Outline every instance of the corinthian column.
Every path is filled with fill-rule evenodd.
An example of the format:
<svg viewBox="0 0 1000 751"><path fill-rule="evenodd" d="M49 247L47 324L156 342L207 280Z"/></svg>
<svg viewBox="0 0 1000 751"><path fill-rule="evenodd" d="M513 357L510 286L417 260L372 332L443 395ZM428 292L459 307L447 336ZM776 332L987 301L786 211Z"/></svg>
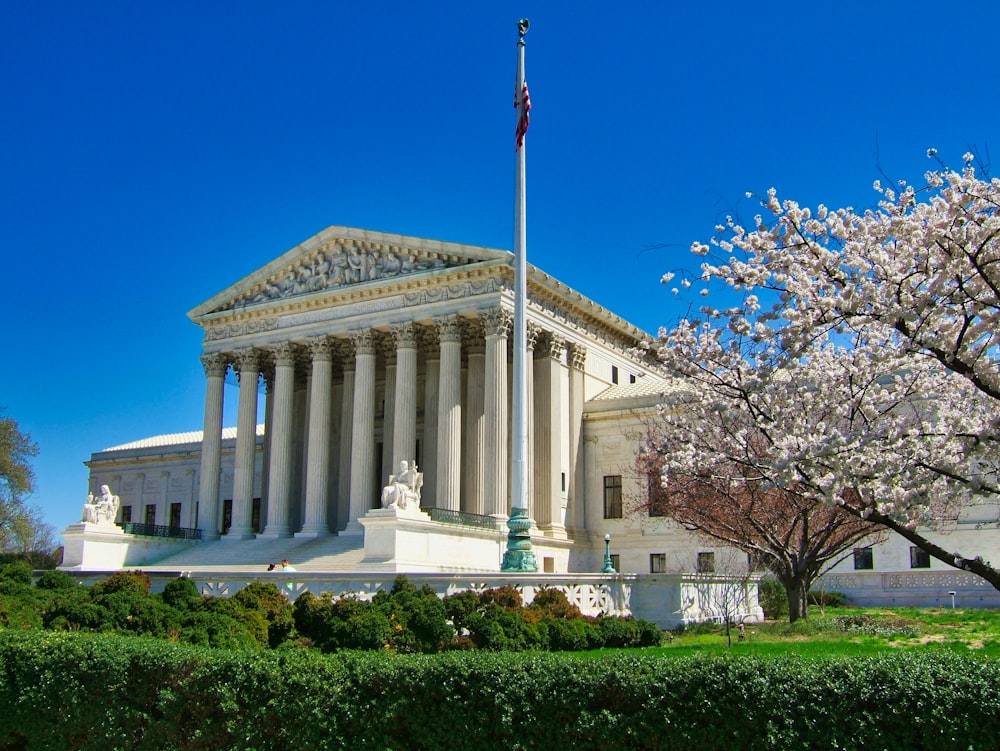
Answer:
<svg viewBox="0 0 1000 751"><path fill-rule="evenodd" d="M206 376L206 394L198 502L197 526L202 532L202 539L217 539L219 535L219 487L221 464L221 441L223 414L223 395L224 377L229 365L221 354L210 354L200 357Z"/></svg>
<svg viewBox="0 0 1000 751"><path fill-rule="evenodd" d="M485 347L483 329L480 321L471 321L465 322L465 347L468 357L468 370L466 392L466 408L464 412L465 456L463 482L463 511L475 514L484 514L483 484L484 480L484 451L485 429L484 402L485 372Z"/></svg>
<svg viewBox="0 0 1000 751"><path fill-rule="evenodd" d="M330 401L332 381L332 347L327 337L320 337L308 341L312 357L307 456L305 503L303 527L294 537L316 537L328 535L330 530L326 519L328 504L331 410Z"/></svg>
<svg viewBox="0 0 1000 751"><path fill-rule="evenodd" d="M392 332L396 342L396 378L394 399L395 403L392 451L394 472L402 460L416 462L416 392L417 358L416 328L411 322L392 327Z"/></svg>
<svg viewBox="0 0 1000 751"><path fill-rule="evenodd" d="M484 505L486 515L507 516L509 464L507 451L509 430L507 400L507 356L508 334L512 321L512 314L501 308L486 311L481 315L485 330L485 373L484 396L485 430L484 453Z"/></svg>
<svg viewBox="0 0 1000 751"><path fill-rule="evenodd" d="M256 441L256 424L259 371L259 355L254 349L247 349L236 353L240 381L237 424L237 434L234 477L232 519L232 524L226 536L231 539L246 539L255 536L251 524L254 482L254 472Z"/></svg>
<svg viewBox="0 0 1000 751"><path fill-rule="evenodd" d="M440 376L440 345L436 328L423 327L418 330L420 346L425 356L425 377L422 456L424 480L421 499L429 505L436 505L437 456L438 394Z"/></svg>
<svg viewBox="0 0 1000 751"><path fill-rule="evenodd" d="M351 334L356 354L352 431L352 450L349 523L345 532L351 534L363 534L363 529L357 520L371 509L375 494L373 473L375 468L374 413L375 391L375 354L374 337L370 330Z"/></svg>
<svg viewBox="0 0 1000 751"><path fill-rule="evenodd" d="M355 385L355 361L353 345L340 339L340 358L343 363L343 380L338 468L337 530L343 530L348 523L350 512L351 469L351 457L353 422L352 424Z"/></svg>
<svg viewBox="0 0 1000 751"><path fill-rule="evenodd" d="M563 373L562 360L565 348L565 341L551 334L539 348L538 358L534 361L535 379L535 444L534 448L535 486L535 518L540 529L556 537L565 537L565 530L562 519L562 498L561 471L563 423L561 404L561 388Z"/></svg>
<svg viewBox="0 0 1000 751"><path fill-rule="evenodd" d="M437 465L437 478L435 507L460 511L461 449L461 329L458 315L452 315L435 320L439 333L441 347L438 402Z"/></svg>
<svg viewBox="0 0 1000 751"><path fill-rule="evenodd" d="M292 429L295 368L295 349L290 343L282 343L272 348L275 364L273 396L273 413L270 425L270 449L268 479L268 500L266 525L262 536L271 538L286 537L291 534L289 522L292 457Z"/></svg>
<svg viewBox="0 0 1000 751"><path fill-rule="evenodd" d="M582 425L584 406L585 371L587 350L583 344L571 343L568 348L569 382L569 460L568 473L569 479L567 497L567 525L580 530L586 523L583 506L585 493L585 483L584 462L580 460L582 450Z"/></svg>

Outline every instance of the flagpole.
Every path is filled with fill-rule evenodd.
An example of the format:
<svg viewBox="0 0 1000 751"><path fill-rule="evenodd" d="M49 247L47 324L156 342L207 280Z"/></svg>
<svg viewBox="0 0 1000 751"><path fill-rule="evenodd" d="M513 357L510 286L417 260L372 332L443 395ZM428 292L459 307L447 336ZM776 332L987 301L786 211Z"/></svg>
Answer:
<svg viewBox="0 0 1000 751"><path fill-rule="evenodd" d="M525 34L528 29L528 19L518 20L519 39L517 43L518 53L515 93L515 105L517 109L514 225L514 319L512 449L511 515L508 521L508 540L501 571L537 572L538 568L530 537L531 520L528 515L527 502L527 451L528 445L527 424L528 406L526 402L527 387L526 246L525 136L530 106L524 74Z"/></svg>

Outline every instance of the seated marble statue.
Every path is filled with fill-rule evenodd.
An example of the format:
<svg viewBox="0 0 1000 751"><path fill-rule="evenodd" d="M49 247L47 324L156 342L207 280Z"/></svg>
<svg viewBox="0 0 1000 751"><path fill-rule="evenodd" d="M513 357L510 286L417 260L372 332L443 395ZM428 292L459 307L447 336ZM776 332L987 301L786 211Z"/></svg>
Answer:
<svg viewBox="0 0 1000 751"><path fill-rule="evenodd" d="M120 501L119 497L111 493L108 485L101 485L100 494L95 497L92 493L88 494L87 501L84 505L82 521L92 523L102 523L113 524L117 514Z"/></svg>
<svg viewBox="0 0 1000 751"><path fill-rule="evenodd" d="M419 509L420 503L420 493L423 482L423 474L417 471L417 466L415 462L410 465L406 460L400 462L399 472L390 475L388 484L383 488L381 499L382 508Z"/></svg>

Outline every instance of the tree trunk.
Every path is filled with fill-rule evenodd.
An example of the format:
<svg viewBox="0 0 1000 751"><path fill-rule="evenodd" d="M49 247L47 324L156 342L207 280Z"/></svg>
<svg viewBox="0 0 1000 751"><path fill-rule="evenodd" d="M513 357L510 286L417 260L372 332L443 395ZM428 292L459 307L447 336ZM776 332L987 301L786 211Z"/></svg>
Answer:
<svg viewBox="0 0 1000 751"><path fill-rule="evenodd" d="M807 617L806 601L807 589L807 579L804 577L797 576L781 581L785 587L789 606L789 622L793 623L799 619Z"/></svg>

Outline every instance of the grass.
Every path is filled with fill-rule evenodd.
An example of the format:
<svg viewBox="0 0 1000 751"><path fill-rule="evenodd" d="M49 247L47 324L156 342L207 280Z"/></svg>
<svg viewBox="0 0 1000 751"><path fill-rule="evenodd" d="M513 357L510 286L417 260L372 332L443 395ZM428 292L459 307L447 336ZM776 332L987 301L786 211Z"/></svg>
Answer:
<svg viewBox="0 0 1000 751"><path fill-rule="evenodd" d="M735 628L732 633L732 647L728 646L724 625L716 624L699 624L672 633L664 646L643 651L667 657L696 654L727 653L766 656L795 654L804 657L852 656L869 655L888 650L908 649L937 650L944 649L976 654L992 659L1000 658L1000 610L952 609L810 607L808 619L791 624L786 621L773 621L745 625L744 639L739 639Z"/></svg>

